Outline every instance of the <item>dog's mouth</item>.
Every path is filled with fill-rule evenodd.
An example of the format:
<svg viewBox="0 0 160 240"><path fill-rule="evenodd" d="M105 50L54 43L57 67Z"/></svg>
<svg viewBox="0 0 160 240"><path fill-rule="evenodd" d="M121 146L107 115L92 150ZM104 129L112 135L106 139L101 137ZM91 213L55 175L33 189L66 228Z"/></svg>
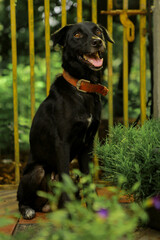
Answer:
<svg viewBox="0 0 160 240"><path fill-rule="evenodd" d="M99 70L103 67L103 63L102 52L98 52L100 51L94 53L88 54L90 53L84 54L81 56L79 56L79 59L86 64L92 69L95 70Z"/></svg>

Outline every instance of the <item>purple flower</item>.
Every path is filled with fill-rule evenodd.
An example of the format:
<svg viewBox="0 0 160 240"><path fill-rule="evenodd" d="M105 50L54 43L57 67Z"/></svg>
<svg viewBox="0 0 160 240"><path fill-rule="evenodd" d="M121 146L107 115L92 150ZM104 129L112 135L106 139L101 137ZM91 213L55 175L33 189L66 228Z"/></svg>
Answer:
<svg viewBox="0 0 160 240"><path fill-rule="evenodd" d="M160 210L160 196L157 196L153 197L153 204L156 209Z"/></svg>
<svg viewBox="0 0 160 240"><path fill-rule="evenodd" d="M98 214L100 218L105 219L108 217L108 210L103 208L101 208L101 209L97 211L97 215Z"/></svg>

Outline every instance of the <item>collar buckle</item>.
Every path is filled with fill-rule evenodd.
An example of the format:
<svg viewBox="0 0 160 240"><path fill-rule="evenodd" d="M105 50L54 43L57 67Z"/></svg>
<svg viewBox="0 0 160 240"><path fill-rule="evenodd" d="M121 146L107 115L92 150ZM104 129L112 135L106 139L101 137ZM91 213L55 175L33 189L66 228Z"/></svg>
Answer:
<svg viewBox="0 0 160 240"><path fill-rule="evenodd" d="M90 83L90 81L83 79L81 79L77 81L76 85L76 89L81 92L86 93L87 93L87 91L80 89L82 81L83 82Z"/></svg>

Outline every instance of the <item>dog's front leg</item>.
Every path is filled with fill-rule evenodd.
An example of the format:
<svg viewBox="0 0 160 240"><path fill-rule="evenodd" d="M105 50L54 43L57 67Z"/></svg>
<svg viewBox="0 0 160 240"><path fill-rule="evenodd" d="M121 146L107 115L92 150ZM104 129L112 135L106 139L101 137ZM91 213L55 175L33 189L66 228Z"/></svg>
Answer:
<svg viewBox="0 0 160 240"><path fill-rule="evenodd" d="M70 149L68 145L68 144L61 143L56 146L56 154L57 168L59 179L59 181L63 182L62 175L64 174L68 174L69 176L69 170L70 154ZM68 197L67 193L63 192L60 197L58 207L60 208L64 207L66 201L69 201L69 197Z"/></svg>
<svg viewBox="0 0 160 240"><path fill-rule="evenodd" d="M80 171L85 174L89 174L89 163L92 162L93 158L93 153L92 155L93 149L93 141L90 142L90 143L84 146L82 151L81 152L78 157L79 167L80 167Z"/></svg>
<svg viewBox="0 0 160 240"><path fill-rule="evenodd" d="M79 160L79 164L80 170L81 172L87 175L90 174L89 164L93 161L93 153L92 155L93 149L93 142L92 142L87 146L85 146L83 150L78 159ZM88 197L88 189L87 191L83 191L83 198L87 199ZM83 186L83 190L88 187L90 183L88 182L86 182ZM91 201L89 204L93 205L92 204ZM87 205L88 207L88 203L86 203ZM95 192L94 189L93 192Z"/></svg>

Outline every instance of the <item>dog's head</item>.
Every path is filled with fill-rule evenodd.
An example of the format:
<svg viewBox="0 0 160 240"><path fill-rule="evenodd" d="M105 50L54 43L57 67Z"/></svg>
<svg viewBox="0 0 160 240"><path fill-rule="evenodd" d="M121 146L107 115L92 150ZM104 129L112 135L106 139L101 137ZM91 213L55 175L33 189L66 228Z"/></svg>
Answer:
<svg viewBox="0 0 160 240"><path fill-rule="evenodd" d="M67 71L73 76L85 77L90 72L100 71L103 66L103 56L106 49L106 41L113 43L112 39L105 28L101 26L91 22L82 22L84 23L79 23L71 25L66 26L57 31L52 35L53 45L60 44L63 48L63 68Z"/></svg>

